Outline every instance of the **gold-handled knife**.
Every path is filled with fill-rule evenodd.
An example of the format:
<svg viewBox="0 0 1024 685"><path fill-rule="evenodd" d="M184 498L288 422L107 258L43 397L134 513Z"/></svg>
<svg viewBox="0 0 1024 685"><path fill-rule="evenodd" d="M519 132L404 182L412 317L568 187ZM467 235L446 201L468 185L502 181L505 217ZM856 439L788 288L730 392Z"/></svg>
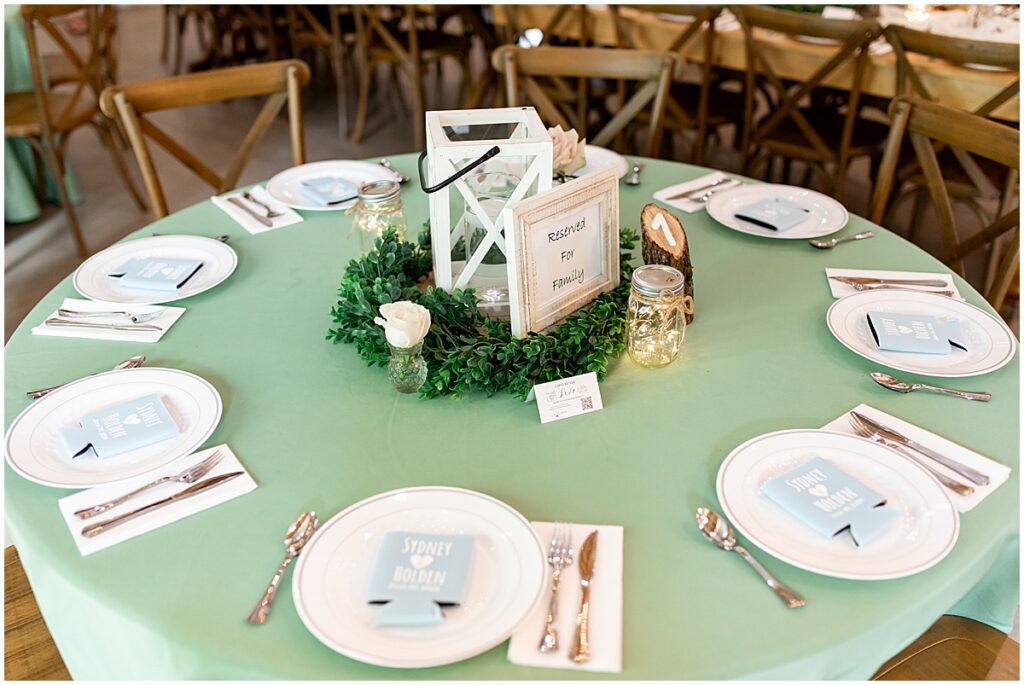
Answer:
<svg viewBox="0 0 1024 685"><path fill-rule="evenodd" d="M213 487L220 485L244 473L243 471L238 471L209 478L171 496L145 506L107 520L92 524L82 529L81 534L87 537L93 537L109 529L143 514L164 506L172 502L187 498Z"/></svg>
<svg viewBox="0 0 1024 685"><path fill-rule="evenodd" d="M581 590L579 611L577 616L576 629L569 656L575 663L584 663L590 661L589 640L590 587L595 569L596 548L598 531L594 530L586 539L580 549L579 556L579 569Z"/></svg>

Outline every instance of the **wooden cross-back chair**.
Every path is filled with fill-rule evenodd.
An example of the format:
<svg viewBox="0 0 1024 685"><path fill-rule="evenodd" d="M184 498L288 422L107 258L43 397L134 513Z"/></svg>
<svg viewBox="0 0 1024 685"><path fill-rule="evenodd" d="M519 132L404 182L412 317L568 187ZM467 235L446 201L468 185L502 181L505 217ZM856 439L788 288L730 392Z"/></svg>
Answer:
<svg viewBox="0 0 1024 685"><path fill-rule="evenodd" d="M887 134L886 126L860 117L860 94L869 56L867 46L881 34L881 27L875 21L834 19L760 6L732 6L744 32L746 55L745 120L741 168L749 174L773 157L784 159L784 175L790 159L799 159L818 174L835 197L841 199L850 160L867 155L875 160L880 154ZM778 73L778 66L769 50L764 49L762 38L764 31L772 31L792 37L804 36L836 42L837 47L811 76L799 83L786 83ZM852 66L851 78L841 87L848 92L845 114L831 107L808 107L802 105L831 77ZM755 123L755 83L761 77L775 94L777 102L769 103L769 113Z"/></svg>
<svg viewBox="0 0 1024 685"><path fill-rule="evenodd" d="M1020 50L1017 43L987 42L930 33L890 24L885 30L886 38L893 47L897 61L897 92L901 95L910 95L931 101L936 101L918 68L921 58L939 59L959 65L968 64L990 66L1017 73L1015 78L972 111L976 115L989 118L1003 105L1019 97L1020 88L1019 71ZM989 163L984 159L976 160L958 146L948 147L940 145L936 148L950 197L964 204L976 215L982 224L994 218L979 201L994 200L997 205L995 213L1000 216L1005 209L1005 202L1013 197L1020 176L1017 171ZM909 182L910 188L891 201L888 212L892 212L905 200L915 198L911 220L911 240L915 239L921 227L920 216L927 195L926 184L915 156L905 153L897 171L897 188Z"/></svg>
<svg viewBox="0 0 1024 685"><path fill-rule="evenodd" d="M492 54L492 66L504 76L509 107L520 104L520 89L548 126L561 125L564 129L575 128L581 137L588 135L588 143L606 147L646 107L650 106L644 154L652 157L659 148L664 112L670 83L680 75L680 63L677 54L652 51L605 48L549 47L526 48L504 45ZM585 120L575 119L571 109L552 100L537 82L537 77L554 77L620 80L640 82L631 98L623 103L597 134L591 137L586 133Z"/></svg>
<svg viewBox="0 0 1024 685"><path fill-rule="evenodd" d="M286 8L286 18L293 56L302 57L305 50L315 50L327 55L334 81L337 101L339 136L347 137L349 124L347 86L351 80L352 53L357 39L353 14L348 8L339 5L317 6L312 7L300 4L288 4Z"/></svg>
<svg viewBox="0 0 1024 685"><path fill-rule="evenodd" d="M101 108L108 117L119 118L125 129L142 172L156 218L168 215L166 200L146 140L147 136L220 193L234 188L255 147L262 139L284 105L288 105L293 163L299 165L305 163L300 90L310 80L310 70L304 61L294 59L227 68L121 85L105 89L101 97ZM147 115L153 112L260 95L269 96L240 145L226 172L221 176L155 124Z"/></svg>
<svg viewBox="0 0 1024 685"><path fill-rule="evenodd" d="M42 202L45 191L44 167L52 177L79 255L85 257L88 251L66 184L66 152L71 133L86 125L92 126L111 155L122 178L141 210L145 208L144 200L132 181L114 135L114 125L100 114L98 99L106 78L104 37L113 21L114 6L78 5L22 5L21 16L24 23L33 83L33 91L5 93L5 137L23 137L31 144L35 158L37 192ZM58 47L63 63L69 67L62 79L62 88L53 91L49 86L38 45L37 30L45 33ZM84 9L88 28L84 41L71 41L57 25L58 18Z"/></svg>
<svg viewBox="0 0 1024 685"><path fill-rule="evenodd" d="M425 142L425 119L424 72L427 65L435 65L440 75L442 57L450 57L458 63L463 73L463 89L468 88L471 81L469 53L471 37L445 33L440 27L425 29L422 25L423 12L414 5L388 9L378 5L352 6L356 21L356 30L363 62L356 117L352 137L353 143L359 143L365 131L371 87L375 68L379 63L387 63L393 68L394 82L398 87L397 74L402 71L408 80L412 99L412 112L415 149L422 149ZM394 20L388 21L382 12L394 12Z"/></svg>
<svg viewBox="0 0 1024 685"><path fill-rule="evenodd" d="M718 127L731 124L741 126L744 101L742 93L715 88L713 82L713 52L715 44L714 22L723 9L719 6L701 5L610 5L608 9L612 16L617 48L637 49L636 35L640 13L651 14L664 13L688 17L691 21L681 24L678 32L666 50L678 54L684 68L690 61L684 56L694 43L701 41L701 61L693 65L700 74L700 83L679 80L672 83L665 116L665 129L675 132L692 131L695 135L693 150L693 163L703 164L705 146L709 131L717 132Z"/></svg>
<svg viewBox="0 0 1024 685"><path fill-rule="evenodd" d="M983 289L984 298L997 310L1002 306L1008 290L1019 271L1020 247L1019 224L1019 196L1017 205L1004 211L990 224L964 240L960 238L955 221L950 197L936 151L939 145L956 145L972 154L1018 171L1020 163L1020 134L1018 130L978 115L951 108L916 97L898 97L890 107L891 131L882 161L872 204L871 219L877 223L882 220L887 198L896 179L903 136L908 135L935 208L939 234L944 248L939 259L966 278L965 258L984 247L999 250L998 263L994 278Z"/></svg>

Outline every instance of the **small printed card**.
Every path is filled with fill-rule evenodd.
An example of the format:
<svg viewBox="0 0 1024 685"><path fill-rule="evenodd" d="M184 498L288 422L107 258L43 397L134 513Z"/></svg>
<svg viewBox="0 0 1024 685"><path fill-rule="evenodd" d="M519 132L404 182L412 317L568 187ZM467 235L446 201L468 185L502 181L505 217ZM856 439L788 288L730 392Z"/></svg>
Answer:
<svg viewBox="0 0 1024 685"><path fill-rule="evenodd" d="M603 409L603 405L596 373L591 372L585 374L535 385L528 396L526 401L537 400L541 424Z"/></svg>
<svg viewBox="0 0 1024 685"><path fill-rule="evenodd" d="M345 179L329 177L310 179L301 182L301 189L306 198L315 204L326 206L354 199L357 194L357 189L355 185Z"/></svg>
<svg viewBox="0 0 1024 685"><path fill-rule="evenodd" d="M130 260L108 275L112 278L119 279L120 284L128 288L167 291L171 291L181 288L203 266L203 262L198 260L180 259L146 258Z"/></svg>
<svg viewBox="0 0 1024 685"><path fill-rule="evenodd" d="M764 484L762 490L766 496L800 521L825 537L832 537L847 529L856 545L862 546L874 540L899 517L899 512L885 505L886 498L820 457L816 457L801 466L774 478Z"/></svg>
<svg viewBox="0 0 1024 685"><path fill-rule="evenodd" d="M782 198L769 198L739 209L735 213L735 217L761 227L779 231L784 231L802 223L807 219L808 210L793 202Z"/></svg>
<svg viewBox="0 0 1024 685"><path fill-rule="evenodd" d="M151 394L134 400L105 408L82 417L79 426L59 428L58 435L67 455L71 458L80 456L90 449L99 458L107 458L174 437L181 433L178 424L173 420L163 397L157 394Z"/></svg>
<svg viewBox="0 0 1024 685"><path fill-rule="evenodd" d="M923 315L903 314L888 312L868 312L867 319L870 331L879 349L888 351L946 355L950 354L952 345L966 351L958 320L953 319L947 322L940 322L936 317Z"/></svg>
<svg viewBox="0 0 1024 685"><path fill-rule="evenodd" d="M382 605L373 622L374 626L420 626L441 623L443 618L440 606L454 606L462 603L467 590L475 543L473 535L445 535L400 531L392 531L384 534L371 575L367 602Z"/></svg>

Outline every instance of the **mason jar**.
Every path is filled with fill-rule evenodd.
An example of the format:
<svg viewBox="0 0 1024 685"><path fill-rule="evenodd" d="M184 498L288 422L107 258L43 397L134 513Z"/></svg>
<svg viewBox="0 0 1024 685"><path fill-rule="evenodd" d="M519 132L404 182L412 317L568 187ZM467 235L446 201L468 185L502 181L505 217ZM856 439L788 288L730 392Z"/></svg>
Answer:
<svg viewBox="0 0 1024 685"><path fill-rule="evenodd" d="M631 359L642 366L661 367L671 363L678 354L685 336L687 299L684 293L685 279L680 270L664 265L644 265L634 270L631 281L631 291L627 307L627 350Z"/></svg>
<svg viewBox="0 0 1024 685"><path fill-rule="evenodd" d="M373 249L377 238L388 228L394 228L397 232L399 239L404 239L407 226L399 183L393 180L378 180L361 185L358 191L358 200L352 208L354 216L352 229L358 233L361 252L365 253Z"/></svg>

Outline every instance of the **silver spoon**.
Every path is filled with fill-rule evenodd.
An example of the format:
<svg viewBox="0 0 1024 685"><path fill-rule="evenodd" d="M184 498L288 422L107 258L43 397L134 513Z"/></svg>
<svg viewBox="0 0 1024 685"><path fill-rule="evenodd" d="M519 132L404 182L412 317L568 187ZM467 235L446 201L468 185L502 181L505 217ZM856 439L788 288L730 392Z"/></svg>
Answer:
<svg viewBox="0 0 1024 685"><path fill-rule="evenodd" d="M282 577L291 561L297 556L316 530L318 526L318 519L315 512L305 512L294 521L287 531L284 541L287 552L261 599L247 617L249 623L258 625L265 623L269 616L271 606Z"/></svg>
<svg viewBox="0 0 1024 685"><path fill-rule="evenodd" d="M385 158L381 158L378 163L396 175L400 184L405 184L410 180L408 176L402 174L393 168L389 160Z"/></svg>
<svg viewBox="0 0 1024 685"><path fill-rule="evenodd" d="M632 166L630 175L624 179L624 183L631 186L635 186L640 184L640 172L644 169L644 164L640 163L634 163Z"/></svg>
<svg viewBox="0 0 1024 685"><path fill-rule="evenodd" d="M799 608L806 604L804 598L778 581L756 560L742 547L737 544L734 536L727 522L716 513L704 507L699 507L696 512L696 521L701 532L707 539L718 547L726 551L735 551L751 565L767 584L784 602L788 608Z"/></svg>
<svg viewBox="0 0 1024 685"><path fill-rule="evenodd" d="M833 238L829 240L823 241L814 239L807 241L814 247L820 249L831 249L841 243L849 241L856 241L873 237L876 235L873 231L869 230L853 235Z"/></svg>
<svg viewBox="0 0 1024 685"><path fill-rule="evenodd" d="M909 393L913 391L922 389L941 394L949 395L975 401L988 402L992 397L990 393L955 390L921 383L908 383L900 380L888 374L880 372L871 372L870 376L878 384L888 389L902 393Z"/></svg>
<svg viewBox="0 0 1024 685"><path fill-rule="evenodd" d="M119 370L136 368L142 366L146 360L146 356L138 355L129 358L117 364L112 370ZM38 399L67 384L68 383L64 383L54 386L29 391L26 393L34 399ZM98 374L89 374L92 376Z"/></svg>
<svg viewBox="0 0 1024 685"><path fill-rule="evenodd" d="M59 308L58 315L67 318L86 318L116 316L121 316L126 317L133 323L144 323L160 317L166 311L163 309L153 312L138 314L134 314L127 311L110 311L88 312Z"/></svg>

